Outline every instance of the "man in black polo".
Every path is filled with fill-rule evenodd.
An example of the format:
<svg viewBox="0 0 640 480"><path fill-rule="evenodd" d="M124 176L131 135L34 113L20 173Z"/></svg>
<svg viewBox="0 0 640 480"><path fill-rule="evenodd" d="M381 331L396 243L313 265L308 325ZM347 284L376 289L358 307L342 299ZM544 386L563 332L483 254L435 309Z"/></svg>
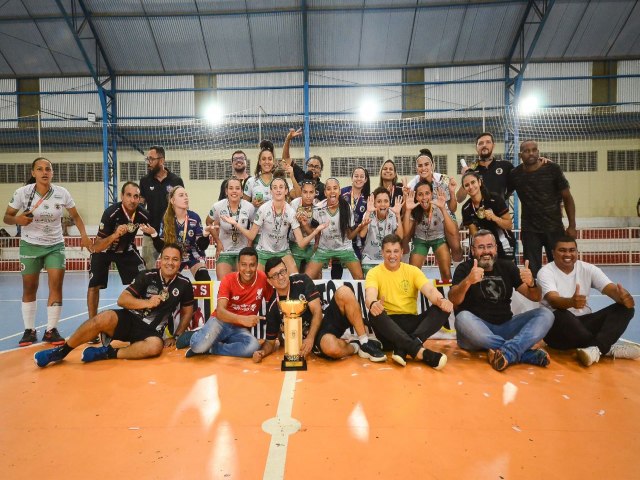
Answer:
<svg viewBox="0 0 640 480"><path fill-rule="evenodd" d="M156 232L160 231L160 225L168 204L168 200L167 196L171 189L176 186L184 186L183 180L165 168L165 151L163 147L159 146L153 146L149 150L145 159L149 173L140 180L141 203L146 204L146 208L150 215L150 226L154 228ZM147 269L155 268L158 254L149 235L145 234L143 238L142 249L142 255Z"/></svg>
<svg viewBox="0 0 640 480"><path fill-rule="evenodd" d="M105 289L108 285L109 269L112 262L116 264L123 286L131 283L139 272L145 269L144 262L135 245L135 238L138 228L148 228L149 218L149 213L140 206L140 188L133 182L126 182L121 188L121 201L108 207L103 213L90 261L90 275L87 296L87 302L89 317L94 317L97 313L101 289Z"/></svg>
<svg viewBox="0 0 640 480"><path fill-rule="evenodd" d="M470 169L479 173L482 177L483 183L489 192L497 194L506 200L508 198L507 191L507 179L509 174L514 167L510 162L503 160L495 160L493 156L493 152L495 145L493 133L484 132L476 137L476 151L478 155L478 160L476 164L467 168L463 168L461 173L463 174ZM462 203L468 195L461 184L456 194L457 203Z"/></svg>

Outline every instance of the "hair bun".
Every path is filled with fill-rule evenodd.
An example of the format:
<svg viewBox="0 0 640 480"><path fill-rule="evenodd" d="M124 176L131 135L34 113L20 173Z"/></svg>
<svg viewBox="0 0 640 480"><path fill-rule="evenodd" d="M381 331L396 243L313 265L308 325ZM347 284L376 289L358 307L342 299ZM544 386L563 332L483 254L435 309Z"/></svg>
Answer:
<svg viewBox="0 0 640 480"><path fill-rule="evenodd" d="M308 170L304 172L304 179L309 180L313 180L314 178L313 172L312 172Z"/></svg>
<svg viewBox="0 0 640 480"><path fill-rule="evenodd" d="M274 147L273 143L269 140L265 140L267 139L260 141L260 149L261 151L268 150L273 153L274 151Z"/></svg>
<svg viewBox="0 0 640 480"><path fill-rule="evenodd" d="M427 148L422 148L424 149L420 149L419 153L420 155L418 156L427 156L431 159L433 159L433 156L431 151Z"/></svg>

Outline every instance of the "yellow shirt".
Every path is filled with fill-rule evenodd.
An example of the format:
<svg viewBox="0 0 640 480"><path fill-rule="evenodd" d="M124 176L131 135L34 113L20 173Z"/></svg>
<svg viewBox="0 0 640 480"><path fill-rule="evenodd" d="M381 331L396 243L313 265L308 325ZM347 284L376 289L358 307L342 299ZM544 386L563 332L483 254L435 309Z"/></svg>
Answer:
<svg viewBox="0 0 640 480"><path fill-rule="evenodd" d="M388 314L392 315L399 314L417 314L417 299L420 289L429 281L420 268L402 262L396 271L390 271L382 264L375 267L368 272L365 282L365 288L376 288L378 291L378 299L384 298L384 307Z"/></svg>

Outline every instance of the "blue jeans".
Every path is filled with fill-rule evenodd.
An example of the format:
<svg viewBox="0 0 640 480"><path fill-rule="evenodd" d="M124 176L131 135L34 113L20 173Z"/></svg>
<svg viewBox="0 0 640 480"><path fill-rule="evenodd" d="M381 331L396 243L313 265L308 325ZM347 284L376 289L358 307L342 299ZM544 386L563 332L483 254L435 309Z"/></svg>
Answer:
<svg viewBox="0 0 640 480"><path fill-rule="evenodd" d="M522 354L543 338L554 323L554 315L550 310L541 307L514 316L505 323L498 325L487 322L468 311L462 311L457 314L455 324L458 345L465 350L471 350L500 349L510 364L519 363Z"/></svg>
<svg viewBox="0 0 640 480"><path fill-rule="evenodd" d="M258 340L251 334L247 328L227 323L220 320L215 317L210 317L209 319L201 329L195 331L190 340L190 348L194 353L203 354L205 353L219 355L250 358L260 347Z"/></svg>

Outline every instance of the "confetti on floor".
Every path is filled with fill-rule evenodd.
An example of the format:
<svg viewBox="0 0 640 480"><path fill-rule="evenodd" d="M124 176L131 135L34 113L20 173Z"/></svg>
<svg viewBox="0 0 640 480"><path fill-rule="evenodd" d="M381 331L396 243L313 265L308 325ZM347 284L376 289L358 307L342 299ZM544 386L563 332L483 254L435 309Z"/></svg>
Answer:
<svg viewBox="0 0 640 480"><path fill-rule="evenodd" d="M518 387L510 382L506 382L503 387L503 405L506 405L514 401L518 390Z"/></svg>
<svg viewBox="0 0 640 480"><path fill-rule="evenodd" d="M519 426L515 425L514 426L513 424L512 429L517 432L521 432L522 431Z"/></svg>
<svg viewBox="0 0 640 480"><path fill-rule="evenodd" d="M570 398L568 395L564 394L563 393L562 397L567 400L571 399Z"/></svg>

